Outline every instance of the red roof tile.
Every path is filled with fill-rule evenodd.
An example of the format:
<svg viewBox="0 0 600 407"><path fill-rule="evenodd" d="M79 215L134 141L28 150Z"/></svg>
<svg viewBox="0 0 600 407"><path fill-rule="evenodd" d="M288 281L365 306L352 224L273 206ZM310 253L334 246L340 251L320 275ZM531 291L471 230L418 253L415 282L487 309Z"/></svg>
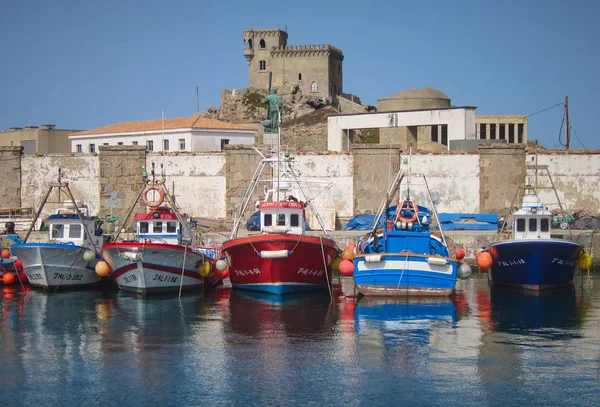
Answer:
<svg viewBox="0 0 600 407"><path fill-rule="evenodd" d="M237 124L214 119L205 118L195 115L191 117L164 119L164 130L183 129L199 129L222 130L258 130L255 126L244 124ZM161 131L163 128L163 120L160 119L156 120L151 120L128 122L119 123L94 129L69 134L72 136L95 135L100 134L125 133L152 131Z"/></svg>

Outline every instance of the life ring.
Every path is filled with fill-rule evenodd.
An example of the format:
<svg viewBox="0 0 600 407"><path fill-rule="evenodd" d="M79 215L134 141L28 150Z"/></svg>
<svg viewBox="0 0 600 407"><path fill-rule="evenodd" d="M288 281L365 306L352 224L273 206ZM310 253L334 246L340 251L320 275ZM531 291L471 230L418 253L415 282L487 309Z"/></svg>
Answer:
<svg viewBox="0 0 600 407"><path fill-rule="evenodd" d="M142 194L142 198L145 205L151 208L156 208L160 206L164 201L164 191L159 186L155 185L147 185ZM148 200L148 193L155 190L158 194L158 200Z"/></svg>
<svg viewBox="0 0 600 407"><path fill-rule="evenodd" d="M397 206L396 214L397 220L408 223L410 222L414 223L418 218L418 206L416 205L411 201L405 201L401 204ZM411 217L407 218L402 216L402 210L405 209L411 209L413 213Z"/></svg>

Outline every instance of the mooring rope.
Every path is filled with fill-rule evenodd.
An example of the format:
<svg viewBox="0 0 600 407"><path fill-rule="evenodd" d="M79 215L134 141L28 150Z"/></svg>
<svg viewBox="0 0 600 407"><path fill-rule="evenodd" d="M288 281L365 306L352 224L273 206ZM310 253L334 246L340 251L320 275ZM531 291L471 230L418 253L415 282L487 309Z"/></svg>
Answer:
<svg viewBox="0 0 600 407"><path fill-rule="evenodd" d="M324 269L326 277L328 289L328 291L330 295L330 303L333 299L331 287L330 285L328 273L327 266L325 258L323 242L323 239L321 235L320 237L319 236L320 240L322 255L324 265Z"/></svg>
<svg viewBox="0 0 600 407"><path fill-rule="evenodd" d="M181 275L181 279L180 284L179 293L178 297L180 298L181 296L183 283L185 266L186 262L187 250L188 246L186 244L184 251L184 256L182 266Z"/></svg>

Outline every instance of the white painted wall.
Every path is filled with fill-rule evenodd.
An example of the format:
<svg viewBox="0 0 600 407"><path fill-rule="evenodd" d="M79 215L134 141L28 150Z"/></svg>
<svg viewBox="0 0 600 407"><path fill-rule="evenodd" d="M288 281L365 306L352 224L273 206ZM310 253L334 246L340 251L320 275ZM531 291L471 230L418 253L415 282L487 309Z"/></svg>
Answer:
<svg viewBox="0 0 600 407"><path fill-rule="evenodd" d="M583 209L587 212L593 214L600 213L600 160L598 155L567 154L538 154L536 162L540 165L548 165L550 173L559 197L568 213ZM558 209L557 200L552 189L539 189L538 193L544 205L552 209ZM538 181L540 185L549 186L548 178L545 172L538 172ZM535 154L527 154L527 164L535 164ZM534 179L530 183L534 184Z"/></svg>
<svg viewBox="0 0 600 407"><path fill-rule="evenodd" d="M147 154L147 168L151 168L151 162L155 163L156 172L160 174L160 164L164 164L167 188L175 195L176 202L183 212L195 217L203 217L213 219L226 218L226 192L225 159L224 154L200 154L190 155L164 156L156 154Z"/></svg>
<svg viewBox="0 0 600 407"><path fill-rule="evenodd" d="M398 112L388 112L348 115L328 116L328 150L333 151L342 151L348 149L343 130L352 129L383 128L414 126L423 126L448 124L448 146L452 140L474 139L476 135L476 120L474 107L462 107L460 108Z"/></svg>
<svg viewBox="0 0 600 407"><path fill-rule="evenodd" d="M407 155L401 157L401 162L405 157L410 160L411 171L415 173L422 173L426 176L430 191L438 212L465 213L479 213L479 154L462 155L446 154L421 154L413 155L411 159ZM411 190L411 196L416 198L419 205L430 206L422 180L413 176L410 181L416 185ZM404 198L405 192L401 192L401 197Z"/></svg>
<svg viewBox="0 0 600 407"><path fill-rule="evenodd" d="M168 151L221 151L221 139L228 139L230 144L241 144L250 145L254 144L256 131L224 130L186 129L177 129L173 130L156 131L91 135L73 136L69 136L71 143L71 152L77 152L77 146L80 145L83 153L90 153L90 144L95 144L95 152L98 152L98 147L105 144L112 145L132 145L136 143L143 146L148 144L148 140L153 143L153 151L158 152L164 151L163 146L164 140L168 140ZM184 148L180 148L180 140L184 140Z"/></svg>
<svg viewBox="0 0 600 407"><path fill-rule="evenodd" d="M325 224L330 224L332 215L335 223L335 214L339 217L349 217L353 216L353 157L349 154L329 154L327 155L295 155L296 167L304 179L322 181L319 183L311 183L307 190L307 195L312 196L317 196L314 200L314 204L322 217L326 220ZM318 227L311 222L311 227Z"/></svg>
<svg viewBox="0 0 600 407"><path fill-rule="evenodd" d="M48 190L51 182L57 182L58 176L58 168L61 168L61 181L69 183L69 187L75 199L84 201L90 209L90 215L98 214L100 201L99 180L99 171L98 158L94 156L83 156L52 155L46 156L22 155L21 184L22 207L32 207L37 209L41 203L44 196ZM45 217L55 212L56 208L63 205L49 203L43 208L42 217ZM48 200L55 202L59 199L56 187ZM66 194L61 194L60 201L70 200Z"/></svg>

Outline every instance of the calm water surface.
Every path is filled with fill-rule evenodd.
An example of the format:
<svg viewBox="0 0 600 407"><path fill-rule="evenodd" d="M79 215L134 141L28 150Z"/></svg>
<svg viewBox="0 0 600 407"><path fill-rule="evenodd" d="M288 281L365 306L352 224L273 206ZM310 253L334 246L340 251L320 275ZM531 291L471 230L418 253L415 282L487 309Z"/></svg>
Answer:
<svg viewBox="0 0 600 407"><path fill-rule="evenodd" d="M203 296L143 298L118 292L82 291L53 293L4 287L0 296L0 384L3 405L105 405L232 405L346 405L465 405L488 406L529 405L600 406L600 284L538 295L489 288L484 277L458 282L455 298L441 301L417 301L374 299L341 299L330 304L329 296L287 297L282 303L272 297L244 294L224 288Z"/></svg>

